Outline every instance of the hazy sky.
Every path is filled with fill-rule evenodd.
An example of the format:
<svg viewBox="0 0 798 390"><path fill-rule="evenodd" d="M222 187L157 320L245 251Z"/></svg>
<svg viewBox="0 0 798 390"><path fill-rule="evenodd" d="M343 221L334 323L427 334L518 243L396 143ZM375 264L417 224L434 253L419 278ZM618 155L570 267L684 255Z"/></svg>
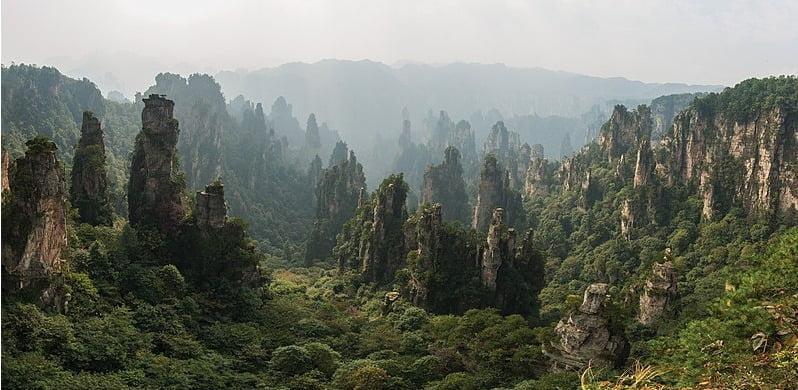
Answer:
<svg viewBox="0 0 798 390"><path fill-rule="evenodd" d="M119 1L105 0L2 0L2 63L21 62L59 66L64 71L104 66L117 77L128 77L125 68L212 72L224 69L256 69L293 61L313 62L325 58L354 59L366 58L391 64L403 61L433 63L466 62L497 63L523 67L538 67L602 76L618 76L645 81L732 84L747 77L798 72L798 0L716 1L633 0L625 1L502 1L283 0L274 1L144 0Z"/></svg>

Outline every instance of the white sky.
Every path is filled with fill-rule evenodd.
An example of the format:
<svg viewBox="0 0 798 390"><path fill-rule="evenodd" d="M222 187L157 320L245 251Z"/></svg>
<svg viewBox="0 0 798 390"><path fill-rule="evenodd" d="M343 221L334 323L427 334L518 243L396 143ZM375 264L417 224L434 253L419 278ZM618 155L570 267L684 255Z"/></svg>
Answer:
<svg viewBox="0 0 798 390"><path fill-rule="evenodd" d="M798 73L798 0L719 1L645 0L488 1L342 0L209 1L139 0L124 1L108 0L2 0L2 63L21 62L64 67L85 66L84 61L107 63L110 70L145 63L166 67L210 72L226 69L256 69L293 61L314 62L323 58L356 59L366 58L391 64L401 61L433 63L465 62L500 63L523 67L540 67L599 76L619 76L650 82L680 82L731 85L747 77Z"/></svg>

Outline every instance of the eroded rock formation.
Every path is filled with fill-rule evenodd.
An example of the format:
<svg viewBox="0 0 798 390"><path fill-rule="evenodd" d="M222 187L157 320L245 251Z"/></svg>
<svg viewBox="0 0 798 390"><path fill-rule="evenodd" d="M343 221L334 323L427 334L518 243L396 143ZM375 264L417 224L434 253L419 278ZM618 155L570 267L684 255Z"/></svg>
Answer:
<svg viewBox="0 0 798 390"><path fill-rule="evenodd" d="M9 173L11 165L11 156L7 151L3 150L0 154L2 154L2 171L0 174L3 177L0 177L0 187L3 192L10 189Z"/></svg>
<svg viewBox="0 0 798 390"><path fill-rule="evenodd" d="M459 226L443 225L440 204L426 204L405 223L407 246L410 250L408 268L410 272L409 295L414 303L436 313L461 313L471 308L488 306L497 308L506 314L517 313L534 316L537 312L537 295L544 284L542 255L532 245L532 231L527 232L517 249L514 229L508 228L503 222L503 209L496 209L487 237L478 241L476 237Z"/></svg>
<svg viewBox="0 0 798 390"><path fill-rule="evenodd" d="M357 160L353 151L349 151L349 158L322 172L315 191L317 200L316 213L313 229L306 251L305 262L309 265L319 260L327 258L335 245L335 239L345 223L354 216L360 200L361 191L365 191L365 178L362 166Z"/></svg>
<svg viewBox="0 0 798 390"><path fill-rule="evenodd" d="M71 176L70 198L73 207L78 209L80 222L95 225L111 225L113 221L112 211L108 196L106 171L105 167L106 159L106 153L100 121L91 112L85 111L83 115L83 121L81 131L81 137L75 151Z"/></svg>
<svg viewBox="0 0 798 390"><path fill-rule="evenodd" d="M555 368L574 369L582 370L589 364L593 367L613 367L622 362L628 352L628 344L623 334L612 330L608 320L605 316L605 305L609 291L609 285L602 283L596 283L587 287L584 294L583 302L578 310L559 321L555 329L557 335L559 339L551 343L551 349L547 349L543 352L552 359Z"/></svg>
<svg viewBox="0 0 798 390"><path fill-rule="evenodd" d="M407 188L400 175L388 179L383 184L375 197L371 230L372 234L370 242L366 243L363 259L362 270L365 280L377 283L384 283L393 279L394 273L404 265L406 252L404 240L403 224L407 218L406 204Z"/></svg>
<svg viewBox="0 0 798 390"><path fill-rule="evenodd" d="M491 291L495 291L497 287L497 279L500 268L504 265L507 266L512 264L505 264L511 262L515 254L515 233L514 229L509 229L503 224L504 210L500 208L496 208L493 212L492 218L487 235L487 244L482 254L480 279L484 287Z"/></svg>
<svg viewBox="0 0 798 390"><path fill-rule="evenodd" d="M227 221L227 207L224 196L224 185L218 180L213 183L207 185L204 191L199 191L196 193L195 206L195 215L197 226L204 231L210 228L217 229L223 228Z"/></svg>
<svg viewBox="0 0 798 390"><path fill-rule="evenodd" d="M524 196L529 197L545 196L549 193L548 170L548 160L535 155L531 159L531 161L526 171L524 183Z"/></svg>
<svg viewBox="0 0 798 390"><path fill-rule="evenodd" d="M794 108L778 105L758 110L747 116L732 117L710 101L684 111L675 117L672 131L663 138L663 145L668 149L669 179L670 183L681 182L696 185L704 202L704 217L709 218L718 213L722 214L737 205L752 213L794 215L798 212L798 177L796 173L796 162L798 158L798 140L795 135L798 122L794 117Z"/></svg>
<svg viewBox="0 0 798 390"><path fill-rule="evenodd" d="M636 110L629 111L622 105L617 105L607 123L602 126L598 140L602 150L610 161L617 159L629 153L635 153L638 146L643 142L649 142L653 125L650 109L644 105L639 106ZM630 160L632 156L627 156L626 161Z"/></svg>
<svg viewBox="0 0 798 390"><path fill-rule="evenodd" d="M3 280L4 288L23 288L60 272L63 264L61 254L67 244L66 225L66 188L63 167L56 156L57 150L56 144L41 136L27 142L27 150L24 156L16 160L9 173L10 192L4 194L2 218L2 244Z"/></svg>
<svg viewBox="0 0 798 390"><path fill-rule="evenodd" d="M404 226L407 219L406 202L408 187L400 173L386 178L369 201L364 199L355 217L347 223L338 238L334 252L341 270L353 269L358 271L366 282L382 284L391 282L396 271L403 267L408 250Z"/></svg>
<svg viewBox="0 0 798 390"><path fill-rule="evenodd" d="M489 154L485 158L480 176L477 199L472 220L472 228L482 232L486 231L490 223L494 209L501 208L505 210L505 222L511 226L521 225L524 217L521 204L520 194L511 189L509 175L502 167L495 156Z"/></svg>
<svg viewBox="0 0 798 390"><path fill-rule="evenodd" d="M130 178L128 189L129 220L131 224L153 226L168 232L174 232L184 215L183 195L184 187L180 174L176 168L176 146L179 134L178 121L173 118L174 102L161 95L152 95L144 99L145 106L142 112L142 130L137 137L132 160Z"/></svg>
<svg viewBox="0 0 798 390"><path fill-rule="evenodd" d="M640 297L639 304L638 322L643 325L650 326L656 324L666 311L667 307L677 295L677 276L672 263L669 261L662 263L653 263L653 273L646 282L643 293Z"/></svg>
<svg viewBox="0 0 798 390"><path fill-rule="evenodd" d="M425 171L421 192L421 204L428 203L438 203L442 205L443 218L447 221L458 221L466 225L469 219L468 196L465 189L465 183L463 179L463 169L460 163L460 152L455 148L450 146L446 149L443 164L431 166Z"/></svg>

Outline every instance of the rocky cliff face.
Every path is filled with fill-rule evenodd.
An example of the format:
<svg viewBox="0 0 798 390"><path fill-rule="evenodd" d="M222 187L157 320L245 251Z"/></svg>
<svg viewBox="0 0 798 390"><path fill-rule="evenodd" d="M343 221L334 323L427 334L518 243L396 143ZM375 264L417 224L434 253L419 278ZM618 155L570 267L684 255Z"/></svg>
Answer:
<svg viewBox="0 0 798 390"><path fill-rule="evenodd" d="M9 174L11 166L11 156L6 150L2 150L1 155L2 153L2 171L0 174L3 177L0 177L0 189L3 191L9 190L10 188Z"/></svg>
<svg viewBox="0 0 798 390"><path fill-rule="evenodd" d="M650 146L650 142L644 139L637 149L636 158L633 181L633 187L636 188L647 186L651 180L651 178L653 171L653 154Z"/></svg>
<svg viewBox="0 0 798 390"><path fill-rule="evenodd" d="M694 99L703 95L703 93L687 93L683 94L678 94L662 96L655 99L651 102L650 107L653 123L652 140L660 140L665 134L669 132L675 116L683 110L687 108Z"/></svg>
<svg viewBox="0 0 798 390"><path fill-rule="evenodd" d="M598 142L601 146L602 150L610 161L617 159L624 155L628 162L633 158L637 148L641 144L650 140L651 133L653 126L650 109L644 105L639 106L636 110L628 111L623 105L616 105L608 122L601 128Z"/></svg>
<svg viewBox="0 0 798 390"><path fill-rule="evenodd" d="M365 188L365 178L362 166L357 160L353 151L350 151L348 160L345 160L330 168L323 170L315 190L317 202L316 213L313 230L306 251L305 264L312 264L329 256L335 244L336 235L340 232L344 224L355 215L360 195Z"/></svg>
<svg viewBox="0 0 798 390"><path fill-rule="evenodd" d="M609 322L604 316L605 312L604 306L609 292L609 285L601 283L589 285L585 291L583 302L576 312L561 320L554 329L560 340L551 343L551 348L543 351L551 358L555 368L574 369L582 370L589 364L593 367L609 367L616 366L625 359L628 349L628 345L623 334L614 332L610 329Z"/></svg>
<svg viewBox="0 0 798 390"><path fill-rule="evenodd" d="M67 244L66 227L66 188L63 167L56 157L57 146L46 138L38 137L27 142L27 150L24 156L16 160L9 174L10 191L3 196L2 231L2 242L3 280L4 288L25 287L36 281L43 280L61 271L63 265L61 255Z"/></svg>
<svg viewBox="0 0 798 390"><path fill-rule="evenodd" d="M515 233L514 229L509 229L503 224L504 210L500 208L496 208L493 212L492 218L487 235L487 244L482 254L480 279L484 287L491 291L496 291L499 270L503 265L510 266L515 254Z"/></svg>
<svg viewBox="0 0 798 390"><path fill-rule="evenodd" d="M179 134L178 121L173 118L174 102L160 95L152 95L144 99L145 106L142 112L142 130L137 137L131 167L130 179L128 189L129 220L131 224L153 226L168 232L174 232L184 215L183 196L184 185L180 174L176 168L176 146Z"/></svg>
<svg viewBox="0 0 798 390"><path fill-rule="evenodd" d="M209 229L219 229L225 226L227 219L227 207L224 196L224 186L220 181L216 181L206 186L205 191L197 191L195 201L195 210L194 210L197 226L201 229L205 231Z"/></svg>
<svg viewBox="0 0 798 390"><path fill-rule="evenodd" d="M512 190L510 186L509 174L502 167L493 155L489 154L485 158L479 180L477 200L472 220L472 228L482 232L486 231L492 218L493 210L497 208L503 208L505 212L506 223L511 226L516 226L522 223L524 217L521 204L520 194Z"/></svg>
<svg viewBox="0 0 798 390"><path fill-rule="evenodd" d="M366 282L382 284L392 282L395 272L404 266L408 249L404 226L407 219L406 202L408 187L400 173L386 178L369 201L363 199L363 204L357 211L357 215L347 223L338 238L334 252L341 270L353 269L358 271Z"/></svg>
<svg viewBox="0 0 798 390"><path fill-rule="evenodd" d="M105 166L106 156L102 130L100 121L89 111L83 113L83 120L80 140L75 150L71 179L70 198L73 206L78 209L80 222L95 225L112 225L113 217L107 191L108 186Z"/></svg>
<svg viewBox="0 0 798 390"><path fill-rule="evenodd" d="M669 261L662 263L654 263L652 274L646 282L643 293L640 297L639 304L638 322L643 325L650 326L656 324L666 311L667 307L677 295L677 276L672 263Z"/></svg>
<svg viewBox="0 0 798 390"><path fill-rule="evenodd" d="M465 189L465 183L463 179L463 169L460 163L460 152L455 148L450 146L446 149L443 164L428 167L425 173L421 191L421 204L428 203L438 203L442 205L443 218L447 221L458 221L466 225L469 220L468 196Z"/></svg>
<svg viewBox="0 0 798 390"><path fill-rule="evenodd" d="M221 175L224 168L224 160L222 143L224 138L229 138L234 122L228 113L226 103L219 84L211 76L204 74L192 74L187 78L171 73L161 73L156 76L156 84L145 91L145 96L160 94L170 96L176 104L173 104L173 115L180 120L180 132L177 143L180 159L180 165L185 177L186 185L190 188L199 189Z"/></svg>
<svg viewBox="0 0 798 390"><path fill-rule="evenodd" d="M794 108L779 105L760 109L744 119L731 117L709 101L701 100L701 104L684 111L675 118L671 132L661 141L668 152L669 182L683 182L696 186L704 201L704 218L711 218L715 215L724 213L737 204L756 214L778 214L795 216L798 211L798 177L796 171L798 156L798 136L796 132L798 125Z"/></svg>
<svg viewBox="0 0 798 390"><path fill-rule="evenodd" d="M531 158L531 161L526 171L524 183L524 196L532 198L533 197L545 196L549 193L548 166L548 160L536 156Z"/></svg>
<svg viewBox="0 0 798 390"><path fill-rule="evenodd" d="M394 273L404 265L407 251L404 239L403 225L407 217L406 204L407 188L400 175L385 180L374 200L371 231L372 233L370 242L365 243L363 256L362 271L366 281L378 283L384 283L393 279Z"/></svg>

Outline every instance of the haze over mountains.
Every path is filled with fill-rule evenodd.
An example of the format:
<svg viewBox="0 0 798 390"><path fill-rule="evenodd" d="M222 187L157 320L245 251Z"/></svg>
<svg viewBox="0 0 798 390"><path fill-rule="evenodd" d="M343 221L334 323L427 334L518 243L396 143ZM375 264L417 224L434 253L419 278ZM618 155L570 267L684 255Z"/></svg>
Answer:
<svg viewBox="0 0 798 390"><path fill-rule="evenodd" d="M406 62L392 65L369 60L359 61L329 59L311 63L293 62L257 70L220 71L214 75L228 102L239 95L268 107L281 95L292 105L293 115L303 121L311 112L336 131L357 151L396 141L401 129L403 107L407 108L415 142L427 139L440 110L445 110L454 121L464 119L471 122L479 146L497 120L504 119L512 130L517 131L525 142L542 144L550 156L560 156L560 143L568 132L576 149L589 138L588 130L604 120L615 104L621 103L630 106L647 103L659 96L682 93L720 91L723 85L693 85L681 83L647 83L619 77L605 78L544 69L512 67L500 64L456 63L437 65ZM113 66L114 60L104 57L96 62L86 61L62 67L68 76L87 77L96 83L106 96L118 98L117 89L131 100L135 92L146 90L158 72L172 71L186 76L196 71L213 74L212 70L181 64L170 67L140 59L122 66ZM364 162L383 159L384 155L363 153Z"/></svg>

